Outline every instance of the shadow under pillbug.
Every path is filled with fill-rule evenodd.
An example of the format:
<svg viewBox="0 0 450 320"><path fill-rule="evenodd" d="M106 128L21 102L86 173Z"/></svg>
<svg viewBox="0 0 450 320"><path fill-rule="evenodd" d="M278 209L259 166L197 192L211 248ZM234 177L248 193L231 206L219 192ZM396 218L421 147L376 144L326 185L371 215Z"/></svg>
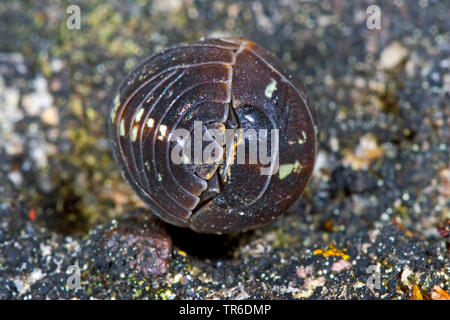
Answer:
<svg viewBox="0 0 450 320"><path fill-rule="evenodd" d="M306 186L312 173L316 155L316 121L312 105L302 84L291 75L281 61L269 52L252 42L244 39L208 39L169 48L146 59L123 81L114 100L110 116L109 129L114 155L127 182L153 213L169 223L204 233L227 233L243 231L265 225L289 209L299 197ZM214 157L214 162L199 161L189 152L196 148L203 155L208 147ZM190 134L184 140L174 134L182 129ZM203 139L198 147L194 133L199 133ZM176 162L173 157L177 153L184 161ZM255 145L258 149L256 164L254 159ZM226 139L216 139L220 132ZM262 148L265 138L267 143L267 149ZM239 150L247 150L242 158ZM265 157L271 161L260 161Z"/></svg>

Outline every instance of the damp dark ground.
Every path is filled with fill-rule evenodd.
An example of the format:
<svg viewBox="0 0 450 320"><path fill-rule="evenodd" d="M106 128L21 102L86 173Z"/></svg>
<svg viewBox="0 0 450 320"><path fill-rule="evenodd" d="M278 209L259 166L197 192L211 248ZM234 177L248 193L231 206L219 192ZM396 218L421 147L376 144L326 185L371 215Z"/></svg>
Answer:
<svg viewBox="0 0 450 320"><path fill-rule="evenodd" d="M450 290L449 240L450 194L449 144L450 140L450 3L446 1L262 1L247 2L162 0L154 2L143 1L74 2L81 8L81 30L70 30L66 24L66 8L73 2L43 1L1 1L0 6L0 299L85 299L89 298L190 299L228 298L309 299L376 299L439 298ZM271 225L255 231L233 236L206 236L165 225L153 217L133 194L120 176L109 150L106 123L114 90L120 81L142 58L169 45L211 36L243 36L274 52L304 81L316 106L320 121L320 146L315 173L298 206ZM366 7L377 4L381 11L381 29L368 29Z"/></svg>

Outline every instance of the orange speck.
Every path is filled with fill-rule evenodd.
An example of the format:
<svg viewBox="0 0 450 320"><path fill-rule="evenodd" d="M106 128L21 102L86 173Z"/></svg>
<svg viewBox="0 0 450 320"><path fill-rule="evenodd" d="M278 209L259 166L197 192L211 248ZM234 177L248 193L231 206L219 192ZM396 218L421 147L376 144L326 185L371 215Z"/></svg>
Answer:
<svg viewBox="0 0 450 320"><path fill-rule="evenodd" d="M411 300L424 300L422 293L420 289L417 284L414 284L412 290L412 295Z"/></svg>
<svg viewBox="0 0 450 320"><path fill-rule="evenodd" d="M433 288L431 295L431 298L434 300L450 300L450 294L440 287L441 286L435 285Z"/></svg>
<svg viewBox="0 0 450 320"><path fill-rule="evenodd" d="M414 236L412 232L408 230L406 231L405 232L406 236L409 236L407 237L412 238Z"/></svg>
<svg viewBox="0 0 450 320"><path fill-rule="evenodd" d="M313 252L313 255L321 254L326 258L330 256L336 256L341 257L345 260L349 259L350 257L349 255L345 253L348 250L345 248L342 250L337 249L331 244L329 244L329 249L326 250L318 249Z"/></svg>
<svg viewBox="0 0 450 320"><path fill-rule="evenodd" d="M30 220L35 221L36 217L36 213L34 209L30 209L29 212L29 216Z"/></svg>

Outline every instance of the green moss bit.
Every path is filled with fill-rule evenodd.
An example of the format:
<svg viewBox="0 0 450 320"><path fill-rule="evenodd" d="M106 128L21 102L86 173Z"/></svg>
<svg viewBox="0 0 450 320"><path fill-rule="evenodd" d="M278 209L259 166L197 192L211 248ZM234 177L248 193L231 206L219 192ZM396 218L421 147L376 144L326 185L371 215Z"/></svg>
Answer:
<svg viewBox="0 0 450 320"><path fill-rule="evenodd" d="M279 172L279 176L280 180L282 180L292 173L292 172L297 173L301 172L302 166L297 160L294 164L284 164L280 166Z"/></svg>
<svg viewBox="0 0 450 320"><path fill-rule="evenodd" d="M272 98L273 92L277 90L277 84L276 80L272 79L271 78L271 83L268 84L265 90L265 96L269 98Z"/></svg>

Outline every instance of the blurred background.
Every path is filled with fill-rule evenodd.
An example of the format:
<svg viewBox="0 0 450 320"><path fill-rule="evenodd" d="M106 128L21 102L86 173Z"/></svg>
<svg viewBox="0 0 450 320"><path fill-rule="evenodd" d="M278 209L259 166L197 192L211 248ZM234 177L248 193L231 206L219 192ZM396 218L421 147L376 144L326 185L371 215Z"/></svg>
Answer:
<svg viewBox="0 0 450 320"><path fill-rule="evenodd" d="M191 1L172 0L150 1L1 1L0 6L0 298L129 298L162 299L246 298L287 299L315 298L392 299L449 297L450 166L449 161L450 121L450 5L448 1L351 1L335 0L313 1ZM280 57L305 84L315 104L320 123L320 147L314 175L297 208L268 227L236 236L203 236L168 226L152 217L122 179L110 152L106 124L114 91L124 77L146 56L171 45L207 37L245 36Z"/></svg>

